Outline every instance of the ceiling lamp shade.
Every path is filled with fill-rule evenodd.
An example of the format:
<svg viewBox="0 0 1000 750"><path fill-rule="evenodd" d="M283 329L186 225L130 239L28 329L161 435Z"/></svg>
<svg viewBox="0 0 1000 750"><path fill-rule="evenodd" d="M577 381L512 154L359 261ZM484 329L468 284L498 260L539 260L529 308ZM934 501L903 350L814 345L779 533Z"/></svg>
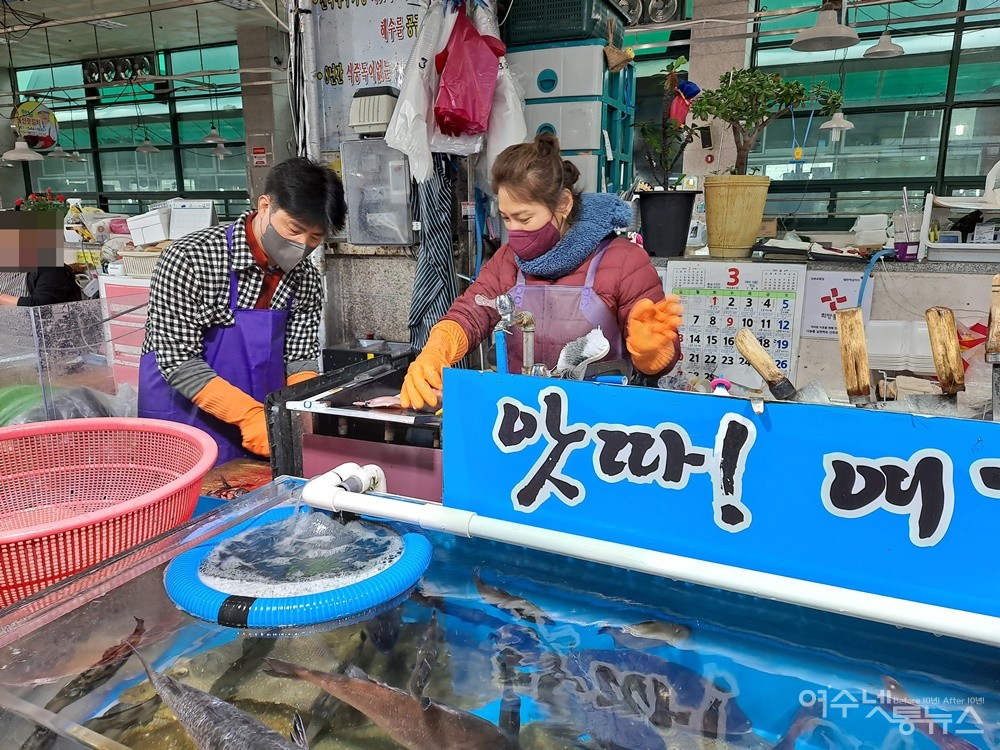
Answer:
<svg viewBox="0 0 1000 750"><path fill-rule="evenodd" d="M53 150L46 155L50 158L69 158L70 154L64 150L61 146L57 144Z"/></svg>
<svg viewBox="0 0 1000 750"><path fill-rule="evenodd" d="M887 30L881 35L877 44L872 46L864 52L863 57L868 58L890 58L900 56L904 54L904 50L902 46L893 42L889 31Z"/></svg>
<svg viewBox="0 0 1000 750"><path fill-rule="evenodd" d="M831 139L834 143L840 140L842 131L854 129L854 124L845 119L842 111L839 110L833 114L830 120L819 126L821 130L831 130Z"/></svg>
<svg viewBox="0 0 1000 750"><path fill-rule="evenodd" d="M232 151L224 147L223 143L218 143L215 149L212 150L212 155L216 157L221 160L226 157L232 155Z"/></svg>
<svg viewBox="0 0 1000 750"><path fill-rule="evenodd" d="M69 155L68 159L73 162L83 162L87 160L82 156L78 150L73 150Z"/></svg>
<svg viewBox="0 0 1000 750"><path fill-rule="evenodd" d="M1 158L8 161L42 161L44 157L30 148L24 140L19 139L15 141L14 148L4 153Z"/></svg>
<svg viewBox="0 0 1000 750"><path fill-rule="evenodd" d="M213 143L220 144L225 142L225 140L219 133L213 123L209 132L202 140L203 143Z"/></svg>
<svg viewBox="0 0 1000 750"><path fill-rule="evenodd" d="M840 23L837 17L837 11L833 9L822 9L819 13L816 23L812 28L805 29L797 34L790 44L791 49L805 52L828 51L847 48L859 43L859 36L853 28Z"/></svg>
<svg viewBox="0 0 1000 750"><path fill-rule="evenodd" d="M149 138L147 137L140 146L137 147L136 152L144 154L158 153L160 150L156 146L152 144Z"/></svg>

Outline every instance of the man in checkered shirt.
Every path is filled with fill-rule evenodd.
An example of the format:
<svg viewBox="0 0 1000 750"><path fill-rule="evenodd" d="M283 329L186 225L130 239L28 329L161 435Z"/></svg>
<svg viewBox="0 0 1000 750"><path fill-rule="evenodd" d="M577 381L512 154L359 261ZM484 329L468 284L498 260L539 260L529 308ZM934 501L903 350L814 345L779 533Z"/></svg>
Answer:
<svg viewBox="0 0 1000 750"><path fill-rule="evenodd" d="M332 171L305 158L293 158L273 167L254 211L247 212L231 225L211 227L183 237L162 253L152 276L143 354L140 363L139 415L191 424L209 432L219 446L218 464L249 454L269 456L263 401L269 393L318 375L319 331L323 299L320 273L305 257L321 244L329 228L343 227L347 209L340 180Z"/></svg>

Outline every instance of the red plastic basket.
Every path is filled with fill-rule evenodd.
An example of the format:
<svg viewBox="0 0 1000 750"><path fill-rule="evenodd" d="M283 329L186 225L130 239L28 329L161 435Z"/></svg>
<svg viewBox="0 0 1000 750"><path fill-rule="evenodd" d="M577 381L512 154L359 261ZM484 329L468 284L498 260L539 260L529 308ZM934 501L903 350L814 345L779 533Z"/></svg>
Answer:
<svg viewBox="0 0 1000 750"><path fill-rule="evenodd" d="M7 607L30 594L145 541L191 518L199 496L202 480L216 460L218 448L210 436L195 428L167 421L127 418L96 418L37 423L0 429L0 607Z"/></svg>

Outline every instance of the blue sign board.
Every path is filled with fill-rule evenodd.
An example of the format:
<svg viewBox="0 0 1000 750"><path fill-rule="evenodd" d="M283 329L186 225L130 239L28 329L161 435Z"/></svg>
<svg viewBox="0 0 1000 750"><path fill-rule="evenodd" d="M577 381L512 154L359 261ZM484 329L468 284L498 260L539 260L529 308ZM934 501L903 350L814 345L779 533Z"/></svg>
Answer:
<svg viewBox="0 0 1000 750"><path fill-rule="evenodd" d="M741 568L990 616L1000 616L1000 586L994 564L1000 518L1000 424L865 410L849 406L770 403L757 415L749 401L732 397L448 369L445 373L444 505L490 517Z"/></svg>

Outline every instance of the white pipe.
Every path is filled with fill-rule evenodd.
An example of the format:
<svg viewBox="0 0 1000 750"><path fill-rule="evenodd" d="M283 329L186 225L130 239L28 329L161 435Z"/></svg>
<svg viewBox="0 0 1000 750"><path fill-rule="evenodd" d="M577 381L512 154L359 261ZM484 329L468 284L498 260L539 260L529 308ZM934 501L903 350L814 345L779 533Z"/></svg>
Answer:
<svg viewBox="0 0 1000 750"><path fill-rule="evenodd" d="M612 566L747 594L759 597L993 645L1000 645L1000 620L994 617L767 573L550 530L482 516L473 512L449 508L439 504L363 495L334 487L324 474L303 487L302 500L311 506L337 512L344 511L412 524L425 529L506 543Z"/></svg>
<svg viewBox="0 0 1000 750"><path fill-rule="evenodd" d="M257 0L257 1L261 8L267 12L279 25L284 31L288 32L289 28L287 24L280 19L273 10L266 5L266 0Z"/></svg>

